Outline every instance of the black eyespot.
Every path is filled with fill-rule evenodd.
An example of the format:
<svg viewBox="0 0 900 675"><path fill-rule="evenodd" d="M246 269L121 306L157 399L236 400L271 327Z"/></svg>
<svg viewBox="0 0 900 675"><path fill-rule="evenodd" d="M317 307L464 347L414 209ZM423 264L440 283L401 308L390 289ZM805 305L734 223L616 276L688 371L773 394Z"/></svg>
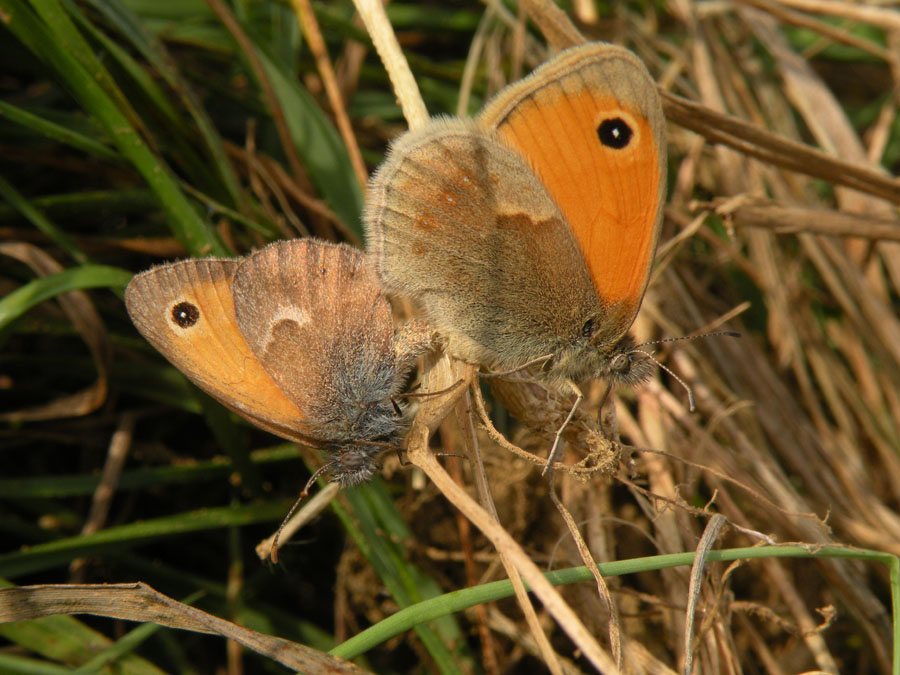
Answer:
<svg viewBox="0 0 900 675"><path fill-rule="evenodd" d="M619 117L616 117L602 121L597 129L598 138L603 145L615 149L621 149L626 147L630 142L634 134L633 130L626 121Z"/></svg>
<svg viewBox="0 0 900 675"><path fill-rule="evenodd" d="M172 318L175 324L182 328L188 328L196 324L200 317L200 312L197 306L188 302L180 302L172 308L171 312Z"/></svg>
<svg viewBox="0 0 900 675"><path fill-rule="evenodd" d="M588 319L582 327L581 332L583 337L588 338L592 337L594 333L594 319Z"/></svg>

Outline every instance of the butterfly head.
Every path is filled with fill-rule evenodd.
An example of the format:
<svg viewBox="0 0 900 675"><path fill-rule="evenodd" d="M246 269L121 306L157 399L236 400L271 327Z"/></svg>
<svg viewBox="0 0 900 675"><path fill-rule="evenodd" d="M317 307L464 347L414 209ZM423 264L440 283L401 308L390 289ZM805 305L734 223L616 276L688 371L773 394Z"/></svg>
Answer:
<svg viewBox="0 0 900 675"><path fill-rule="evenodd" d="M378 468L377 458L384 448L366 444L352 444L337 448L330 462L326 465L332 482L338 483L341 488L354 487L369 481Z"/></svg>
<svg viewBox="0 0 900 675"><path fill-rule="evenodd" d="M613 385L623 384L636 385L646 380L652 372L653 364L644 352L639 349L633 335L626 333L616 342L603 342L587 339L578 341L559 350L548 362L543 371L551 379L567 379L576 381L599 377Z"/></svg>
<svg viewBox="0 0 900 675"><path fill-rule="evenodd" d="M381 400L373 401L356 401L354 406L342 405L345 415L342 419L334 419L332 426L327 429L333 439L322 448L330 455L330 460L322 469L329 474L331 482L337 483L343 488L356 486L367 482L379 468L378 458L383 452L402 449L402 437L410 425L410 417L408 408L395 401L393 396L388 396Z"/></svg>
<svg viewBox="0 0 900 675"><path fill-rule="evenodd" d="M621 339L610 347L605 345L593 345L596 352L597 374L611 384L623 384L636 385L644 381L652 374L653 364L646 354L637 347L635 339L630 333L626 333Z"/></svg>

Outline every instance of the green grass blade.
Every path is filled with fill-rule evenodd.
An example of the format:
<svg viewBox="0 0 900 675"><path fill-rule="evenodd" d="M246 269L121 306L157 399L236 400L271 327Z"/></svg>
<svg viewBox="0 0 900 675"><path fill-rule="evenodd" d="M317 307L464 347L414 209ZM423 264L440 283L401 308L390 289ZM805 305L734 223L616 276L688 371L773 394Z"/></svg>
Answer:
<svg viewBox="0 0 900 675"><path fill-rule="evenodd" d="M259 48L259 55L280 104L283 109L291 136L315 186L325 198L329 206L341 220L362 239L362 232L360 219L363 203L363 194L353 172L347 151L339 135L308 92L291 79Z"/></svg>
<svg viewBox="0 0 900 675"><path fill-rule="evenodd" d="M35 279L0 299L0 329L42 302L67 292L95 288L111 288L121 291L134 275L129 271L113 267L97 265L85 265L67 269L55 274Z"/></svg>
<svg viewBox="0 0 900 675"><path fill-rule="evenodd" d="M11 11L7 27L60 77L87 111L101 122L122 154L143 177L154 192L167 215L175 236L195 255L227 255L227 249L209 225L204 222L179 187L169 168L153 153L118 105L125 97L119 92L113 99L97 80L102 80L108 87L115 86L106 78L104 69L89 71L66 49L69 43L81 44L82 40L72 37L71 23L59 18L64 11L55 0L47 0L41 3L42 15L53 19L52 24L41 24L40 19L17 0L5 0ZM88 61L88 56L77 50Z"/></svg>
<svg viewBox="0 0 900 675"><path fill-rule="evenodd" d="M200 531L242 526L261 522L276 521L286 513L285 504L279 502L230 507L212 508L108 528L89 535L80 535L34 545L26 549L0 555L0 576L14 578L18 576L65 565L77 558L125 550L160 539L182 536Z"/></svg>
<svg viewBox="0 0 900 675"><path fill-rule="evenodd" d="M404 609L344 642L329 653L343 658L352 659L377 645L422 623L453 612L458 612L476 605L512 597L514 593L510 580L503 580L460 590L426 600ZM900 567L900 561L897 557L877 551L826 546L813 550L798 546L789 545L731 549L711 551L707 556L707 562L729 562L737 560L765 558L850 558L888 564L893 576ZM597 564L603 578L692 565L695 553L680 553L647 557ZM553 586L594 581L591 573L585 566L544 573ZM892 592L895 615L899 611L900 595ZM895 663L900 663L900 653L895 649ZM895 619L895 632L898 623Z"/></svg>
<svg viewBox="0 0 900 675"><path fill-rule="evenodd" d="M349 522L349 515L338 509L349 533L376 571L396 602L402 607L410 607L428 598L440 595L439 587L407 560L401 542L410 540L411 534L405 525L396 527L402 520L381 481L376 479L369 484L345 491L345 496L352 506L355 521ZM414 629L442 673L462 673L464 663L475 663L467 649L462 631L453 617L443 616L432 625L423 622L415 625ZM391 511L395 512L388 518L377 516Z"/></svg>
<svg viewBox="0 0 900 675"><path fill-rule="evenodd" d="M5 101L0 100L0 116L22 126L40 136L64 145L72 147L95 157L112 161L121 161L120 155L105 145L92 138L60 124L49 120Z"/></svg>
<svg viewBox="0 0 900 675"><path fill-rule="evenodd" d="M0 176L0 197L10 205L61 248L66 251L75 262L83 264L87 262L87 257L69 237L52 222L29 203L27 199L18 192L13 185Z"/></svg>

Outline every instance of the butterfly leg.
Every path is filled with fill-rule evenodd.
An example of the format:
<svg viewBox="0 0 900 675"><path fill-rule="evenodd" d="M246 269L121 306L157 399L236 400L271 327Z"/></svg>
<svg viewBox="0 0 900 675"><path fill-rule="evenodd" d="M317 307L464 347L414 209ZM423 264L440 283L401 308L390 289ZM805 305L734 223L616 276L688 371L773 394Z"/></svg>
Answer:
<svg viewBox="0 0 900 675"><path fill-rule="evenodd" d="M483 379L488 379L503 378L526 370L535 365L543 365L553 358L553 354L548 354L529 361L522 365L510 370L500 372L488 373L478 371L477 375Z"/></svg>
<svg viewBox="0 0 900 675"><path fill-rule="evenodd" d="M411 320L402 325L395 333L394 342L394 358L398 375L397 382L401 383L412 370L420 356L435 348L436 334L430 324L420 320ZM402 418L403 412L396 399L410 395L395 393L389 398L397 416Z"/></svg>
<svg viewBox="0 0 900 675"><path fill-rule="evenodd" d="M400 407L395 398L395 396L391 396L390 399L395 415L399 418L403 416L403 411Z"/></svg>
<svg viewBox="0 0 900 675"><path fill-rule="evenodd" d="M566 379L564 383L576 394L576 398L565 420L556 433L554 442L548 457L547 462L541 474L545 476L547 472L551 467L556 458L557 453L562 441L562 434L572 419L578 407L584 396L581 390L572 380Z"/></svg>
<svg viewBox="0 0 900 675"><path fill-rule="evenodd" d="M400 373L405 374L411 370L418 358L436 347L436 334L434 328L423 320L414 319L403 324L396 332L394 346L395 359L397 364L397 368Z"/></svg>

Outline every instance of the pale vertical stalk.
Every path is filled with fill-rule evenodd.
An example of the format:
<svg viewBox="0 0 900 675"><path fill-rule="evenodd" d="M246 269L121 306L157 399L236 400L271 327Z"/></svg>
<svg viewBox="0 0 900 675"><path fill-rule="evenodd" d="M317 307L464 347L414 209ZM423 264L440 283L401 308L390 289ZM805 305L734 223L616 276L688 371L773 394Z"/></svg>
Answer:
<svg viewBox="0 0 900 675"><path fill-rule="evenodd" d="M496 519L466 493L438 463L428 446L429 437L458 401L461 392L445 396L437 396L425 401L417 414L408 437L408 456L411 462L425 472L447 499L489 538L500 554L514 587L522 582L516 578L520 574L553 617L590 662L603 673L619 673L616 663L603 650L572 609L545 578L539 569ZM380 0L353 0L388 74L410 129L421 128L428 120L428 114L416 84ZM446 390L457 381L461 366L468 370L463 377L471 387L473 369L459 362L441 359L436 362L432 359L424 378L424 390L434 392ZM552 672L561 672L561 665L552 650L541 652ZM549 643L539 626L535 626L537 643L549 647ZM529 601L522 605L528 619L537 618ZM472 420L464 431L468 447Z"/></svg>
<svg viewBox="0 0 900 675"><path fill-rule="evenodd" d="M408 456L411 462L423 470L448 500L462 512L492 542L493 546L509 560L541 602L544 607L587 659L601 672L609 674L620 672L612 658L601 647L572 609L508 532L449 475L437 461L428 445L429 433L437 427L457 402L461 390L447 396L434 396L424 401L414 421L409 435ZM423 390L440 391L462 378L468 377L467 383L471 386L471 366L467 376L461 372L462 362L452 362L446 357L436 359L426 357L426 371Z"/></svg>
<svg viewBox="0 0 900 675"><path fill-rule="evenodd" d="M362 19L389 77L410 129L415 129L424 125L429 118L428 113L408 64L403 54L395 34L380 0L354 0L354 4Z"/></svg>
<svg viewBox="0 0 900 675"><path fill-rule="evenodd" d="M499 523L499 517L490 490L479 448L478 441L472 417L471 392L467 390L464 398L457 403L457 419L463 431L463 438L474 476L480 503L493 519ZM545 663L553 675L562 675L563 671L560 661L541 626L539 619L522 581L521 577L511 559L502 549L498 549L501 561L513 586L514 592Z"/></svg>

